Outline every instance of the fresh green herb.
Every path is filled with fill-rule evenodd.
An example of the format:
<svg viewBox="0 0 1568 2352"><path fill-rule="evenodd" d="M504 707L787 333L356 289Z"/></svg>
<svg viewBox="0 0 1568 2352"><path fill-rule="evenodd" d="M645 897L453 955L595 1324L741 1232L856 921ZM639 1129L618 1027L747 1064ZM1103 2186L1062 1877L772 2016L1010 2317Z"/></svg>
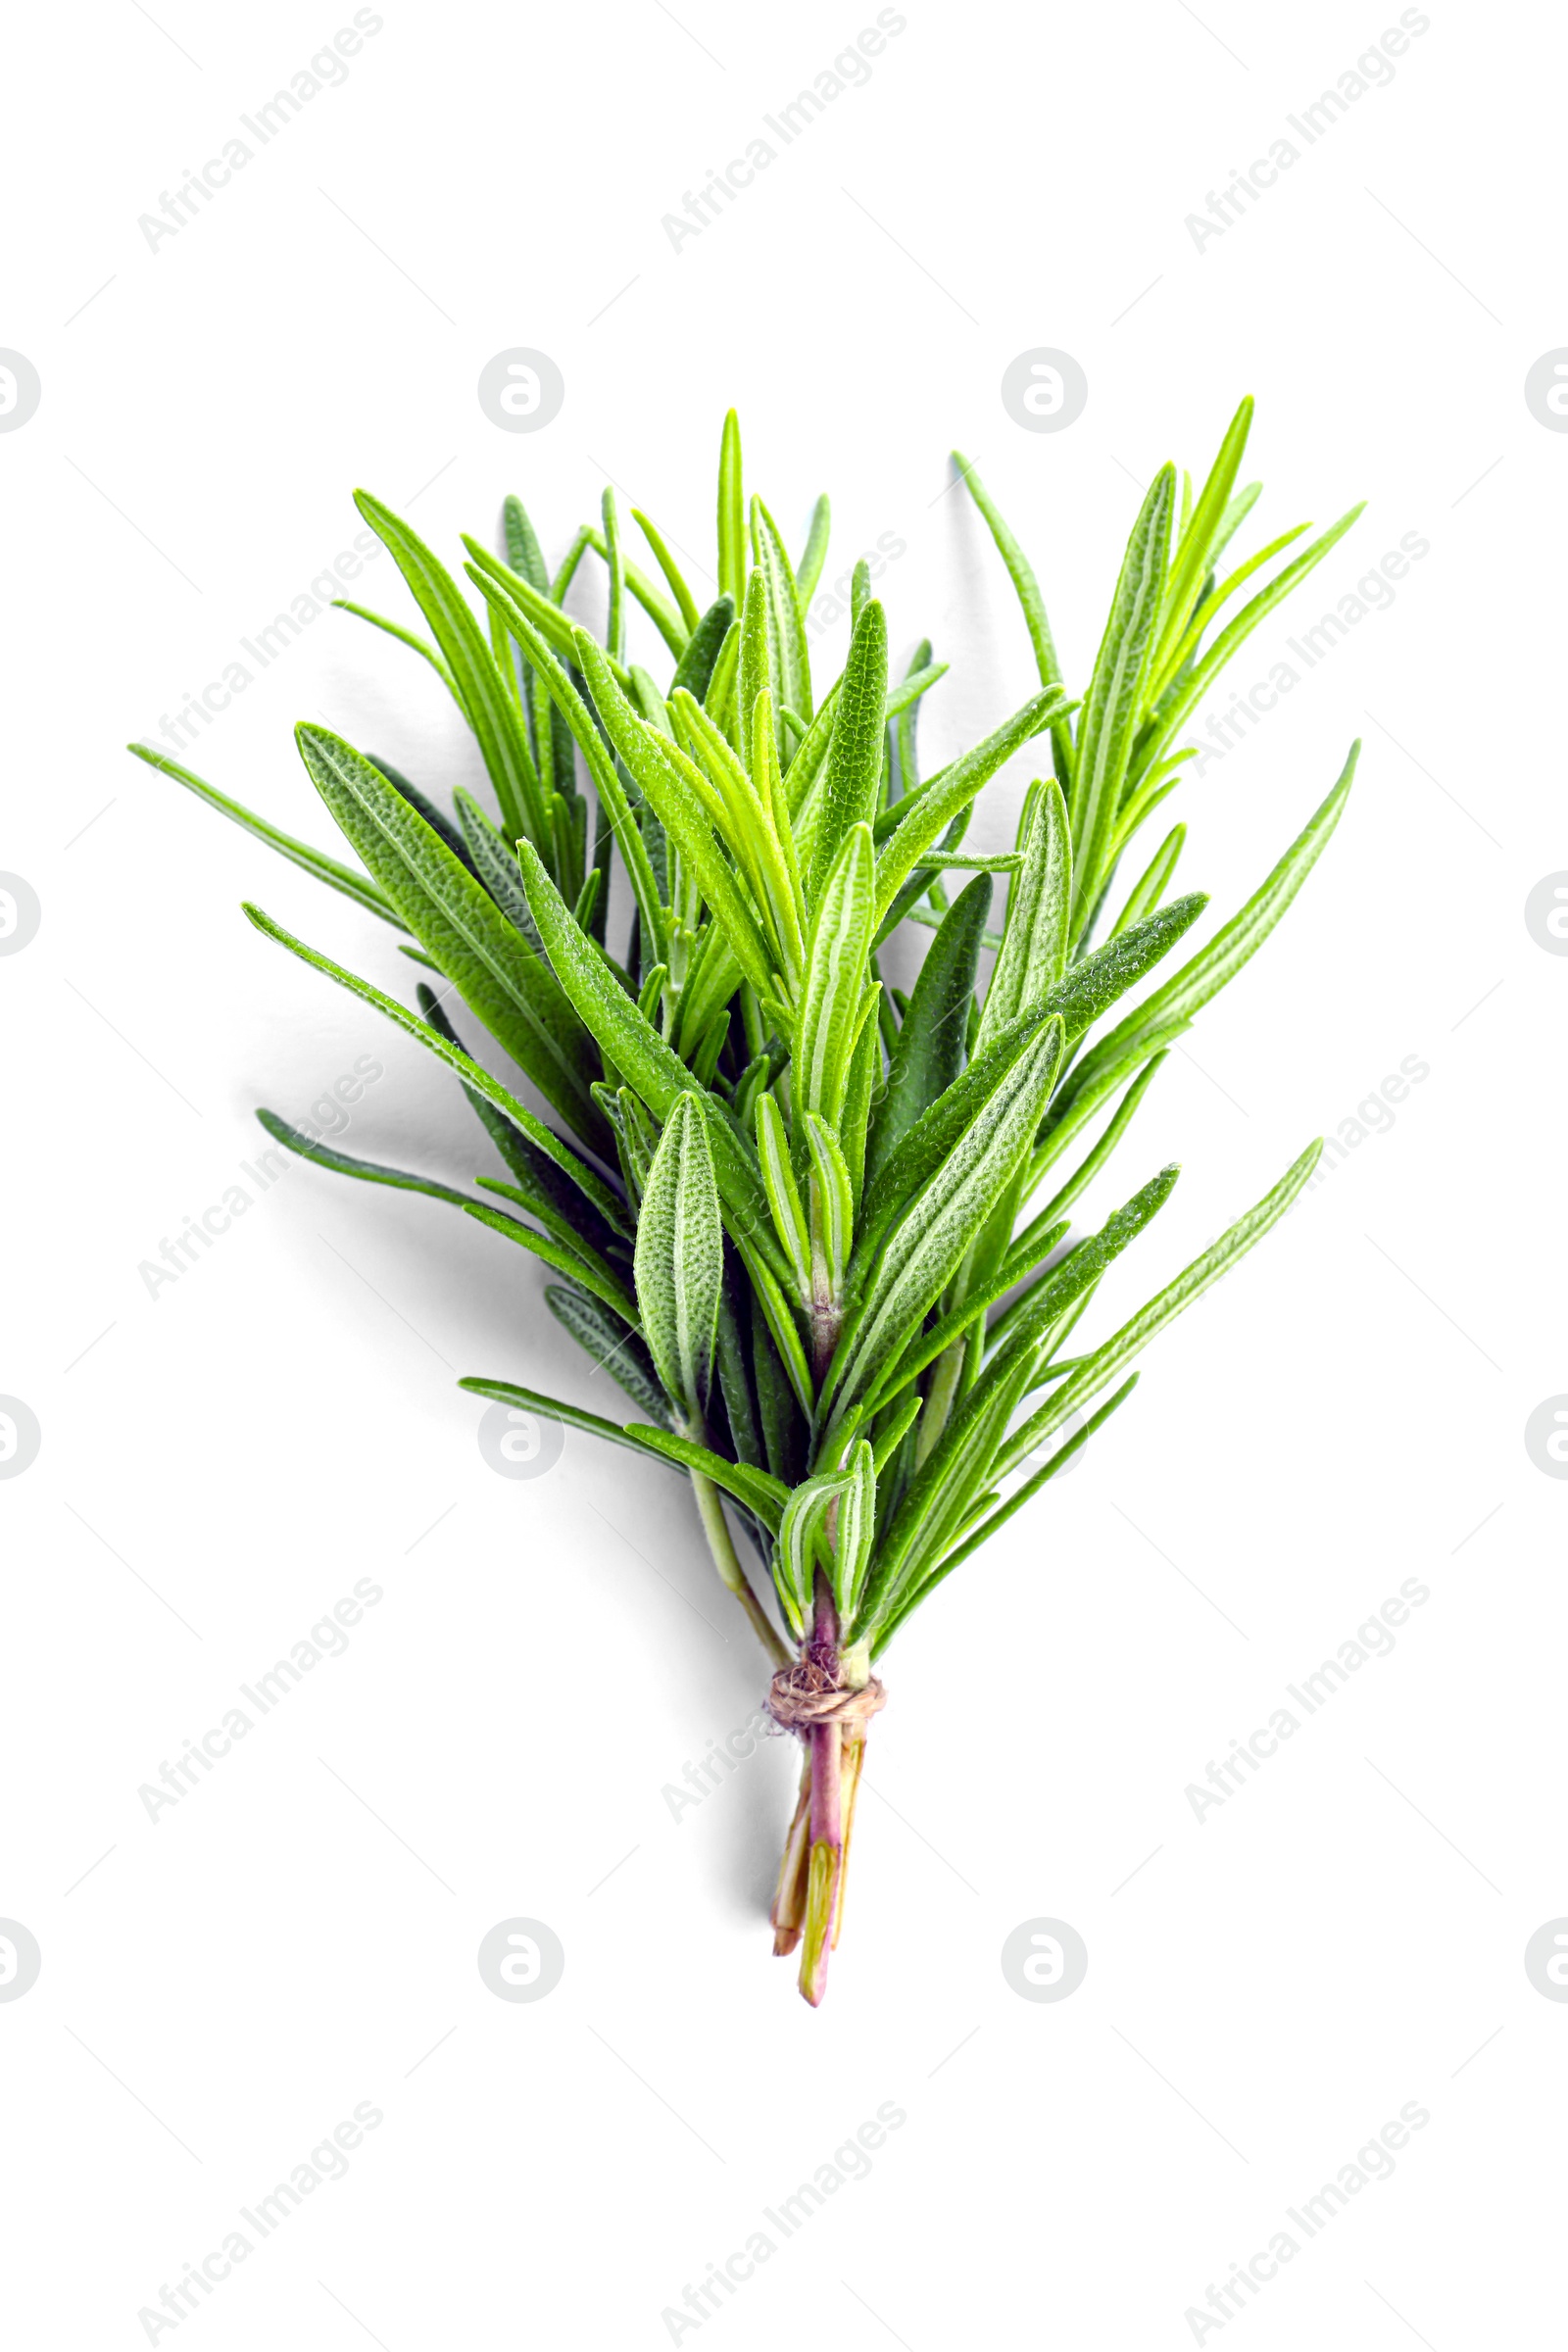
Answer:
<svg viewBox="0 0 1568 2352"><path fill-rule="evenodd" d="M1162 467L1133 526L1101 646L1081 700L1068 695L1036 575L972 466L956 462L1018 595L1041 688L979 744L926 778L915 763L918 706L945 670L922 643L903 679L890 680L888 616L861 577L844 674L813 685L804 612L825 557L830 510L818 500L795 562L766 505L745 494L738 420L725 418L717 487L717 602L701 612L663 536L632 509L665 587L631 564L611 492L552 581L525 510L506 500L499 556L468 540L470 598L407 524L364 492L357 504L401 569L429 636L347 606L431 662L478 741L496 816L461 791L449 816L393 769L314 724L297 730L304 764L358 862L350 867L287 836L153 749L137 755L391 925L524 1072L556 1123L535 1114L483 1067L424 985L417 1014L248 907L259 929L384 1012L454 1070L507 1174L474 1179L507 1209L435 1180L349 1156L260 1111L273 1139L329 1170L453 1203L552 1268L547 1307L629 1399L620 1424L497 1376L461 1385L659 1458L689 1481L713 1560L775 1667L768 1704L806 1752L774 1905L775 1949L801 1951L801 1989L818 2003L841 1922L850 1837L870 1719L886 1698L876 1668L908 1614L1066 1463L1131 1394L1144 1346L1286 1213L1313 1170L1313 1143L1250 1211L1119 1328L1087 1348L1076 1331L1101 1283L1168 1199L1178 1171L1161 1167L1092 1232L1072 1237L1066 1212L1119 1146L1174 1040L1266 940L1329 840L1351 783L1358 746L1317 812L1241 911L1129 1005L1206 908L1202 894L1170 897L1186 825L1124 868L1134 837L1182 777L1175 738L1233 652L1354 520L1355 509L1232 608L1235 591L1301 534L1290 530L1219 580L1218 558L1258 494L1236 486L1252 412L1245 401L1196 500ZM1038 742L1050 767L1026 792L1013 853L980 858L960 849L976 797L1001 766ZM905 919L935 933L910 995L885 985L879 953ZM591 552L609 575L603 644L564 609L573 572ZM653 621L671 668L666 688L627 657L628 598ZM617 857L633 908L619 961L605 927ZM971 875L949 902L944 871Z"/></svg>

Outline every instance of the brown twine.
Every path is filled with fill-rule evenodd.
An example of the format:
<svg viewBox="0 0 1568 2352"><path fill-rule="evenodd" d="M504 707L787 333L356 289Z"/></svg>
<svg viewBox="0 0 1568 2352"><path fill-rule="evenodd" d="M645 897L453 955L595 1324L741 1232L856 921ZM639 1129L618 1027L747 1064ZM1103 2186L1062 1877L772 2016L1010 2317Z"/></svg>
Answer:
<svg viewBox="0 0 1568 2352"><path fill-rule="evenodd" d="M808 1661L799 1661L778 1671L772 1679L766 1703L773 1720L784 1730L805 1733L819 1723L836 1722L847 1728L864 1725L887 1704L884 1685L873 1675L860 1690L844 1689L827 1669Z"/></svg>

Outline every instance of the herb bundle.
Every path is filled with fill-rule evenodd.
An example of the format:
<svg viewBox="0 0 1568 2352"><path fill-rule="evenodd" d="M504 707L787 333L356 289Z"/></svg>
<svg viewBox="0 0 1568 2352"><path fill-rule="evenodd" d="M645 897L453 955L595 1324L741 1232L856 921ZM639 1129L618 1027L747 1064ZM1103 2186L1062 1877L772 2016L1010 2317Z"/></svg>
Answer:
<svg viewBox="0 0 1568 2352"><path fill-rule="evenodd" d="M633 512L660 577L630 561L612 492L552 575L523 506L505 501L501 555L466 539L472 602L404 521L364 492L357 507L393 556L430 634L347 605L431 662L479 743L495 808L459 788L444 808L390 764L311 724L296 730L303 761L358 862L348 865L281 833L155 749L133 751L406 936L401 952L429 973L414 1010L246 906L257 929L373 1006L454 1070L505 1174L475 1176L477 1193L348 1155L260 1110L276 1142L331 1170L446 1201L549 1266L548 1308L631 1401L623 1426L504 1378L467 1378L464 1388L658 1459L688 1480L714 1564L772 1661L771 1713L803 1741L803 1781L772 1908L776 1951L800 1950L800 1988L818 2003L843 1915L846 1861L870 1720L886 1697L875 1668L906 1617L1053 1477L1131 1395L1141 1349L1287 1212L1314 1167L1314 1142L1253 1208L1108 1338L1078 1339L1102 1278L1169 1198L1178 1170L1160 1167L1094 1231L1074 1236L1070 1211L1120 1145L1174 1041L1268 937L1327 843L1350 788L1357 746L1325 801L1239 914L1128 1009L1121 1003L1170 956L1206 906L1203 894L1170 895L1186 835L1178 822L1140 866L1131 846L1196 755L1175 740L1239 645L1350 527L1358 508L1259 580L1308 526L1286 531L1224 572L1221 558L1260 492L1236 486L1252 412L1244 401L1200 488L1163 466L1138 513L1088 688L1069 699L1035 573L972 467L956 460L1019 597L1041 686L972 750L922 777L915 743L920 705L946 671L927 642L890 678L888 618L857 566L849 658L825 693L814 691L805 619L826 558L830 507L819 499L797 562L761 499L745 500L737 420L725 419L717 486L717 599L702 611L659 528ZM976 795L1012 755L1039 738L1049 750L1005 856L963 849ZM470 1054L446 1007L455 994L527 1076L542 1116ZM907 995L883 979L881 951L904 922L933 933ZM566 612L567 593L590 555L609 580L602 640ZM627 655L629 603L646 612L673 666L664 685ZM630 896L630 940L608 929L616 865Z"/></svg>

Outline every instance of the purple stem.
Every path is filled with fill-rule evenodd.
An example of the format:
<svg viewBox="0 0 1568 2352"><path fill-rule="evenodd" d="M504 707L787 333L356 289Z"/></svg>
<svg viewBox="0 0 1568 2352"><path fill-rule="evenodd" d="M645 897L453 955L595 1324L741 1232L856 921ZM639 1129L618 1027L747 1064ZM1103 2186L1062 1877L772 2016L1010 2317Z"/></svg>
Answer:
<svg viewBox="0 0 1568 2352"><path fill-rule="evenodd" d="M842 1797L842 1732L836 1721L813 1726L810 1735L810 1844L824 1843L833 1849L835 1882L842 1869L843 1822ZM816 1578L814 1617L810 1649L816 1661L837 1675L839 1624L836 1608L825 1579L819 1571ZM835 1883L832 1907L836 1911L837 1887Z"/></svg>

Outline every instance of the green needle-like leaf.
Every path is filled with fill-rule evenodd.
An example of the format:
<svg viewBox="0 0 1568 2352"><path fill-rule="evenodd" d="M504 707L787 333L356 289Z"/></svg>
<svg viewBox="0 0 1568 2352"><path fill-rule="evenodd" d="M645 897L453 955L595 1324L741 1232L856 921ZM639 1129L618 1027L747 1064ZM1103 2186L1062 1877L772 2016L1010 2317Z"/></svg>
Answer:
<svg viewBox="0 0 1568 2352"><path fill-rule="evenodd" d="M623 594L629 591L654 622L671 655L678 661L688 641L688 630L680 612L636 564L624 560L623 556L618 559ZM605 531L590 531L588 545L610 564L611 561L610 539ZM618 663L625 657L618 651L614 657ZM614 643L607 627L607 643Z"/></svg>
<svg viewBox="0 0 1568 2352"><path fill-rule="evenodd" d="M1110 848L1155 650L1166 582L1167 559L1176 487L1175 468L1166 465L1156 475L1134 526L1079 726L1071 810L1074 932L1081 933L1096 904L1109 865Z"/></svg>
<svg viewBox="0 0 1568 2352"><path fill-rule="evenodd" d="M468 1376L456 1384L463 1390L508 1405L523 1413L543 1417L629 1448L646 1456L648 1449L636 1444L626 1430L592 1413L518 1385L495 1379Z"/></svg>
<svg viewBox="0 0 1568 2352"><path fill-rule="evenodd" d="M1028 1152L1063 1051L1061 1023L1054 1019L1042 1023L930 1179L895 1220L865 1275L824 1387L837 1420L868 1389L886 1356L901 1349L950 1279Z"/></svg>
<svg viewBox="0 0 1568 2352"><path fill-rule="evenodd" d="M619 1313L625 1314L624 1267L613 1264L585 1237L579 1220L561 1213L550 1197L535 1181L519 1185L486 1175L474 1179L480 1189L500 1195L522 1208L527 1215L543 1225L549 1236L579 1263L576 1268L564 1263L562 1270L596 1289L597 1296L612 1299Z"/></svg>
<svg viewBox="0 0 1568 2352"><path fill-rule="evenodd" d="M635 1252L637 1298L645 1337L662 1387L682 1409L689 1429L701 1427L710 1385L723 1268L723 1236L718 1194L707 1125L696 1099L683 1094L671 1107L643 1189Z"/></svg>
<svg viewBox="0 0 1568 2352"><path fill-rule="evenodd" d="M896 824L879 856L877 894L879 921L923 856L1010 756L1035 734L1072 707L1057 688L1037 694L989 737L912 795L893 805Z"/></svg>
<svg viewBox="0 0 1568 2352"><path fill-rule="evenodd" d="M734 1462L698 1443L659 1427L645 1428L635 1423L628 1425L625 1435L642 1447L687 1469L708 1477L762 1519L769 1528L776 1528L783 1508L788 1499L788 1489L768 1472L753 1466Z"/></svg>
<svg viewBox="0 0 1568 2352"><path fill-rule="evenodd" d="M609 654L618 662L625 661L625 564L619 537L618 517L612 489L607 486L602 495L603 535L601 545L610 575L606 628L606 641Z"/></svg>
<svg viewBox="0 0 1568 2352"><path fill-rule="evenodd" d="M1062 684L1062 675L1042 593L1025 554L969 462L955 450L953 460L987 525L1009 575L1025 620L1042 686L1048 688ZM1063 717L1053 724L1053 752L1057 778L1064 786L1072 780L1074 755L1071 729Z"/></svg>
<svg viewBox="0 0 1568 2352"><path fill-rule="evenodd" d="M586 633L579 631L577 651L583 671L609 737L680 853L690 864L734 955L753 985L765 989L771 985L773 961L760 926L713 837L709 814L693 789L689 771L682 768L678 749L641 721L616 685L603 655Z"/></svg>
<svg viewBox="0 0 1568 2352"><path fill-rule="evenodd" d="M380 1011L401 1030L455 1070L475 1093L481 1094L565 1173L609 1221L615 1222L621 1214L620 1205L605 1182L494 1077L442 1033L382 992L306 945L248 901L241 908L255 928Z"/></svg>
<svg viewBox="0 0 1568 2352"><path fill-rule="evenodd" d="M980 1316L1022 1280L1056 1247L1067 1229L1068 1219L1048 1224L1037 1218L1032 1239L1022 1238L1008 1253L998 1272L984 1285L966 1292L961 1301L911 1340L905 1351L880 1374L860 1406L863 1414L875 1414L972 1326Z"/></svg>
<svg viewBox="0 0 1568 2352"><path fill-rule="evenodd" d="M971 1062L902 1137L864 1189L854 1273L858 1279L899 1211L929 1185L937 1171L983 1112L988 1102L1046 1024L1047 1014L1041 1009L1014 1020L982 1058Z"/></svg>
<svg viewBox="0 0 1568 2352"><path fill-rule="evenodd" d="M1181 535L1172 560L1159 646L1153 659L1156 676L1188 624L1214 558L1214 542L1230 504L1234 486L1250 428L1254 404L1250 396L1244 399L1229 426L1200 497Z"/></svg>
<svg viewBox="0 0 1568 2352"><path fill-rule="evenodd" d="M867 1141L875 1091L883 1076L880 1032L882 991L879 983L873 983L860 1018L860 1029L851 1061L839 1132L857 1213L864 1189Z"/></svg>
<svg viewBox="0 0 1568 2352"><path fill-rule="evenodd" d="M463 1092L510 1172L516 1197L541 1223L574 1248L580 1241L602 1255L624 1249L635 1229L599 1178L588 1170L594 1189L593 1200L491 1101L465 1082ZM428 985L420 984L416 995L423 1017L450 1045L466 1055L466 1050L438 999ZM607 1217L595 1201L608 1201L616 1213ZM596 1089L596 1101L609 1090Z"/></svg>
<svg viewBox="0 0 1568 2352"><path fill-rule="evenodd" d="M921 1601L928 1597L934 1587L992 1537L1053 1478L1060 1473L1136 1389L1140 1376L1135 1373L1003 1504L954 1547L908 1598L880 1624L875 1644L879 1657L906 1617Z"/></svg>
<svg viewBox="0 0 1568 2352"><path fill-rule="evenodd" d="M610 752L592 716L555 652L507 591L471 565L468 574L498 611L541 676L574 742L582 752L599 798L601 819L619 848L630 878L644 940L656 960L662 957L666 918L649 855ZM568 623L567 643L573 645Z"/></svg>
<svg viewBox="0 0 1568 2352"><path fill-rule="evenodd" d="M522 612L556 654L564 660L571 659L571 633L574 625L554 595L540 592L531 581L505 564L477 540L465 534L463 543L469 557L467 575L483 591L486 582ZM598 535L590 529L584 533L583 547L591 546ZM487 599L494 611L501 611L493 597Z"/></svg>
<svg viewBox="0 0 1568 2352"><path fill-rule="evenodd" d="M1288 908L1333 833L1353 780L1360 745L1358 740L1351 748L1336 785L1266 880L1237 915L1167 983L1140 1004L1097 1046L1072 1074L1071 1084L1074 1095L1092 1086L1101 1073L1151 1041L1173 1022L1187 1023L1242 967L1260 947ZM1137 935L1131 931L1110 944L1116 948Z"/></svg>
<svg viewBox="0 0 1568 2352"><path fill-rule="evenodd" d="M408 926L382 891L366 876L275 828L170 758L143 744L130 744L125 748L149 765L178 781L201 800L241 826L301 868L401 930Z"/></svg>
<svg viewBox="0 0 1568 2352"><path fill-rule="evenodd" d="M994 892L989 876L981 875L963 889L949 910L927 952L889 1060L885 1091L873 1115L864 1166L867 1183L877 1176L906 1133L955 1083L963 1068L980 952Z"/></svg>
<svg viewBox="0 0 1568 2352"><path fill-rule="evenodd" d="M371 495L361 490L354 495L359 512L387 547L432 629L498 797L504 822L511 833L526 832L540 847L546 842L546 821L536 770L516 702L508 691L470 611L448 572L407 524Z"/></svg>
<svg viewBox="0 0 1568 2352"><path fill-rule="evenodd" d="M1109 1218L1098 1234L1082 1242L1029 1291L1016 1311L1004 1318L1005 1342L1002 1351L1009 1356L1024 1351L1032 1356L1040 1341L1083 1293L1099 1283L1109 1265L1151 1222L1167 1200L1179 1177L1179 1167L1171 1162Z"/></svg>
<svg viewBox="0 0 1568 2352"><path fill-rule="evenodd" d="M715 1351L716 1387L728 1432L728 1450L739 1463L759 1469L763 1465L763 1444L758 1420L742 1316L749 1315L749 1298L733 1261L727 1260L720 1296ZM710 1414L716 1400L710 1396Z"/></svg>
<svg viewBox="0 0 1568 2352"><path fill-rule="evenodd" d="M979 1496L995 1480L994 1461L1009 1421L1027 1386L1031 1365L1026 1355L997 1369L967 1395L918 1472L880 1543L865 1596L865 1634L875 1645L882 1638L881 1627L895 1616L962 1531Z"/></svg>
<svg viewBox="0 0 1568 2352"><path fill-rule="evenodd" d="M1166 1055L1161 1053L1154 1054L1132 1082L1099 1141L1038 1214L1037 1221L1050 1220L1064 1212L1089 1185L1113 1152Z"/></svg>
<svg viewBox="0 0 1568 2352"><path fill-rule="evenodd" d="M398 623L350 600L338 598L331 600L334 608L346 611L414 650L432 666L462 710L463 700L450 670L437 650L421 637Z"/></svg>
<svg viewBox="0 0 1568 2352"><path fill-rule="evenodd" d="M672 1409L658 1381L652 1361L639 1336L596 1298L577 1290L546 1285L544 1297L551 1313L604 1370L608 1371L643 1413L660 1426L668 1427Z"/></svg>
<svg viewBox="0 0 1568 2352"><path fill-rule="evenodd" d="M1007 1022L1042 1001L1061 982L1067 958L1072 878L1070 837L1066 808L1059 786L1054 779L1035 788L1028 807L1026 829L1019 835L1025 864L1010 886L1002 947L985 998L976 1044L976 1054L983 1054Z"/></svg>
<svg viewBox="0 0 1568 2352"><path fill-rule="evenodd" d="M843 1470L821 1472L798 1485L790 1495L778 1526L773 1581L787 1621L799 1639L811 1619L815 1574L820 1566L826 1573L838 1612L842 1638L854 1637L858 1596L866 1577L875 1526L876 1474L869 1446L861 1442Z"/></svg>
<svg viewBox="0 0 1568 2352"><path fill-rule="evenodd" d="M1147 1344L1238 1261L1289 1209L1310 1177L1321 1152L1321 1141L1314 1141L1262 1200L1088 1358L1011 1439L996 1463L998 1477L1021 1463L1027 1454L1116 1377Z"/></svg>
<svg viewBox="0 0 1568 2352"><path fill-rule="evenodd" d="M803 612L811 602L821 575L830 536L831 509L827 495L823 494L815 501L808 528L807 543L796 570L796 583Z"/></svg>
<svg viewBox="0 0 1568 2352"><path fill-rule="evenodd" d="M866 605L856 627L846 668L835 702L831 736L819 794L810 859L805 868L807 900L813 906L851 830L858 824L869 824L875 814L881 772L887 688L887 626L883 608L874 600Z"/></svg>
<svg viewBox="0 0 1568 2352"><path fill-rule="evenodd" d="M1254 573L1311 527L1303 522L1280 534L1247 560L1216 586L1205 581L1183 638L1167 653L1162 649L1153 690L1157 705L1196 658L1198 646L1214 621L1219 611Z"/></svg>
<svg viewBox="0 0 1568 2352"><path fill-rule="evenodd" d="M1183 823L1172 829L1130 893L1115 923L1112 937L1117 936L1157 907L1174 871L1186 840L1187 828Z"/></svg>
<svg viewBox="0 0 1568 2352"><path fill-rule="evenodd" d="M1364 502L1352 508L1279 573L1243 609L1189 672L1178 690L1164 700L1139 739L1133 766L1134 781L1146 773L1206 695L1214 679L1248 636L1339 543L1362 513Z"/></svg>
<svg viewBox="0 0 1568 2352"><path fill-rule="evenodd" d="M775 1277L789 1278L789 1265L776 1236L758 1165L723 1110L616 984L603 958L578 930L530 845L523 844L519 856L530 907L553 967L580 1016L616 1069L621 1071L659 1120L666 1119L678 1095L691 1093L705 1108L717 1180L731 1236L741 1248L757 1251Z"/></svg>
<svg viewBox="0 0 1568 2352"><path fill-rule="evenodd" d="M670 697L683 688L701 704L707 694L716 661L734 620L736 608L728 596L720 596L696 622L671 679Z"/></svg>
<svg viewBox="0 0 1568 2352"><path fill-rule="evenodd" d="M750 573L742 612L737 679L737 732L743 762L756 778L753 755L756 710L760 698L765 695L774 717L774 746L778 751L777 715L779 709L780 653L774 612L762 571L756 567Z"/></svg>
<svg viewBox="0 0 1568 2352"><path fill-rule="evenodd" d="M841 1303L854 1236L854 1189L849 1166L835 1131L815 1112L808 1112L805 1119L807 1148L810 1172L808 1188L813 1299Z"/></svg>
<svg viewBox="0 0 1568 2352"><path fill-rule="evenodd" d="M448 849L476 878L480 878L471 851L462 832L436 804L432 802L400 771L376 755L368 755L370 763L409 805L421 816Z"/></svg>
<svg viewBox="0 0 1568 2352"><path fill-rule="evenodd" d="M741 436L736 413L732 408L725 416L721 440L717 509L717 570L720 595L729 595L738 613L745 597L747 561Z"/></svg>
<svg viewBox="0 0 1568 2352"><path fill-rule="evenodd" d="M538 955L539 948L519 877L515 854L476 802L461 785L454 793L467 862L492 899Z"/></svg>
<svg viewBox="0 0 1568 2352"><path fill-rule="evenodd" d="M469 1197L442 1182L343 1153L329 1144L302 1133L270 1109L259 1108L256 1115L266 1131L289 1152L342 1174L372 1183L422 1194L462 1207L469 1206Z"/></svg>
<svg viewBox="0 0 1568 2352"><path fill-rule="evenodd" d="M1160 1027L1092 1072L1088 1085L1079 1085L1083 1065L1064 1080L1054 1100L1024 1189L1024 1197L1032 1197L1047 1169L1073 1144L1102 1106L1130 1078L1178 1041L1191 1024L1179 1018Z"/></svg>
<svg viewBox="0 0 1568 2352"><path fill-rule="evenodd" d="M775 707L786 706L808 721L813 713L808 647L795 577L778 529L760 498L752 499L752 544L754 560L762 576L769 605L778 674Z"/></svg>
<svg viewBox="0 0 1568 2352"><path fill-rule="evenodd" d="M524 577L540 594L549 594L549 573L533 524L526 511L515 496L510 495L503 501L503 528L509 563L513 570Z"/></svg>
<svg viewBox="0 0 1568 2352"><path fill-rule="evenodd" d="M1042 998L1043 1009L1061 1014L1070 1046L1118 999L1163 957L1202 912L1208 902L1206 894L1194 892L1108 941L1102 948L1071 966L1061 980Z"/></svg>
<svg viewBox="0 0 1568 2352"><path fill-rule="evenodd" d="M755 1115L760 1165L775 1226L794 1274L797 1296L802 1305L808 1306L811 1296L811 1243L808 1223L792 1165L787 1131L776 1100L765 1091L758 1097Z"/></svg>
<svg viewBox="0 0 1568 2352"><path fill-rule="evenodd" d="M593 1264L580 1249L566 1247L550 1236L538 1234L512 1215L479 1202L465 1201L465 1212L589 1291L634 1327L637 1321L637 1303L610 1267Z"/></svg>
<svg viewBox="0 0 1568 2352"><path fill-rule="evenodd" d="M691 591L662 535L645 514L633 507L631 514L645 537L675 599L688 636L698 627L699 612Z"/></svg>
<svg viewBox="0 0 1568 2352"><path fill-rule="evenodd" d="M1025 620L1043 688L1061 685L1062 675L1041 590L1026 556L968 460L955 450L953 460L974 503L985 519L1012 582Z"/></svg>
<svg viewBox="0 0 1568 2352"><path fill-rule="evenodd" d="M806 1116L813 1111L836 1127L842 1112L851 1060L864 1009L865 975L875 925L875 863L869 824L861 820L847 832L816 900L807 951L806 974L796 1031L792 1066L792 1103L798 1144L804 1144Z"/></svg>
<svg viewBox="0 0 1568 2352"><path fill-rule="evenodd" d="M947 673L950 665L946 662L927 662L912 666L906 677L890 687L884 710L885 720L898 719L914 710L923 698Z"/></svg>
<svg viewBox="0 0 1568 2352"><path fill-rule="evenodd" d="M592 1045L551 971L470 873L384 776L341 739L317 726L301 725L296 735L307 769L342 831L411 929L475 1012L579 1135L596 1148L607 1148L610 1140L590 1091L599 1069Z"/></svg>

